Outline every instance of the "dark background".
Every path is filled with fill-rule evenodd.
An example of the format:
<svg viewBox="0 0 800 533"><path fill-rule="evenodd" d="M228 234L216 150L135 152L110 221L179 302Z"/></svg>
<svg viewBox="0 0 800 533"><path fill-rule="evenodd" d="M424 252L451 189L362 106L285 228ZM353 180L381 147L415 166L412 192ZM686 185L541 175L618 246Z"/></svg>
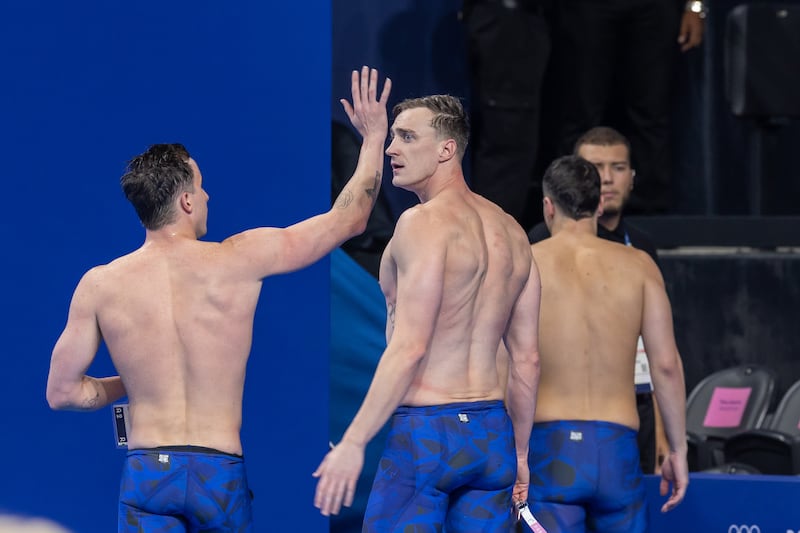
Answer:
<svg viewBox="0 0 800 533"><path fill-rule="evenodd" d="M800 367L795 352L800 344L798 324L800 250L800 166L795 162L800 139L800 119L765 122L733 115L727 95L725 62L727 17L740 2L714 0L710 5L702 47L680 55L673 102L674 204L668 216L635 219L645 228L659 229L653 236L662 251L662 268L672 302L677 341L684 360L688 390L712 371L743 363L768 364L778 375L778 396L800 377ZM395 84L390 105L404 98L436 93L449 93L470 101L464 29L457 18L462 0L374 2L367 0L333 0L333 65L335 73L363 63L380 65ZM750 34L749 40L787 43L787 48L761 60L786 62L773 86L776 91L784 90L793 71L800 71L800 48L788 48L788 44L800 42L800 17L796 17L796 32ZM394 215L416 202L414 195L387 186L384 190ZM332 119L346 121L338 102L347 80L333 78ZM545 91L544 110L555 104L553 91ZM797 11L800 2L781 2ZM761 195L760 203L753 202L755 192ZM547 137L547 125L543 124L542 137ZM760 141L760 154L753 149Z"/></svg>

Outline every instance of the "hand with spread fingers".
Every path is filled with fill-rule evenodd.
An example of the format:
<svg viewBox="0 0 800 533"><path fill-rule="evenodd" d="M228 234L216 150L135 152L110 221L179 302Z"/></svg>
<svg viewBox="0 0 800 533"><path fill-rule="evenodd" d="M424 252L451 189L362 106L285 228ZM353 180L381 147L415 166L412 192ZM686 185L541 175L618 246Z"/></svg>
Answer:
<svg viewBox="0 0 800 533"><path fill-rule="evenodd" d="M388 129L388 119L386 111L386 107L392 84L390 79L386 77L380 99L377 99L377 90L379 74L376 69L363 66L360 72L356 70L352 71L351 82L352 104L345 99L340 100L346 114L357 131L365 138L371 133L375 133L384 140Z"/></svg>

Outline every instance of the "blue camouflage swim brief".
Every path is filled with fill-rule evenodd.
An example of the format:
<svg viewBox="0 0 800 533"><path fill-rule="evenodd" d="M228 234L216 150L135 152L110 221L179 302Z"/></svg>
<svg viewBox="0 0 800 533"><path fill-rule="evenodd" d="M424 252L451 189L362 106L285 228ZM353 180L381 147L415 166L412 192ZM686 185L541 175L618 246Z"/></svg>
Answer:
<svg viewBox="0 0 800 533"><path fill-rule="evenodd" d="M253 531L252 520L251 493L248 487L243 457L208 448L192 446L173 446L148 449L136 449L128 452L121 481L118 522L118 531L127 533L142 532L152 533L183 532L234 532L249 533Z"/></svg>
<svg viewBox="0 0 800 533"><path fill-rule="evenodd" d="M512 506L512 489L516 479L516 458L512 425L502 401L484 401L421 407L399 407L393 415L385 449L381 458L368 502L362 532L399 533L441 532L445 526L447 533L493 533L510 531L515 522Z"/></svg>
<svg viewBox="0 0 800 533"><path fill-rule="evenodd" d="M535 422L530 441L529 464L531 475L528 503L533 514L549 533L596 531L606 533L635 533L646 531L645 489L640 465L636 431L623 425L602 421L568 421Z"/></svg>

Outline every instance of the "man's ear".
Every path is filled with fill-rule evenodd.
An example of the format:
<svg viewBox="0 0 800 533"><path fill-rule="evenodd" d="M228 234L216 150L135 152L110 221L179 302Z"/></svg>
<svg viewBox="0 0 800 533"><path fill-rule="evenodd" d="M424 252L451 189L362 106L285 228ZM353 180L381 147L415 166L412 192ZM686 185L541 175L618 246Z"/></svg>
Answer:
<svg viewBox="0 0 800 533"><path fill-rule="evenodd" d="M631 173L631 181L630 190L633 190L635 181L636 174L636 170L632 168Z"/></svg>
<svg viewBox="0 0 800 533"><path fill-rule="evenodd" d="M192 214L193 208L191 194L188 192L182 192L180 196L180 205L182 210L188 214Z"/></svg>
<svg viewBox="0 0 800 533"><path fill-rule="evenodd" d="M550 198L544 195L542 202L543 202L543 213L546 220L550 220L554 217L555 213L555 206Z"/></svg>
<svg viewBox="0 0 800 533"><path fill-rule="evenodd" d="M454 139L447 139L441 143L439 153L439 162L443 162L447 161L451 159L456 155L457 151L457 145Z"/></svg>

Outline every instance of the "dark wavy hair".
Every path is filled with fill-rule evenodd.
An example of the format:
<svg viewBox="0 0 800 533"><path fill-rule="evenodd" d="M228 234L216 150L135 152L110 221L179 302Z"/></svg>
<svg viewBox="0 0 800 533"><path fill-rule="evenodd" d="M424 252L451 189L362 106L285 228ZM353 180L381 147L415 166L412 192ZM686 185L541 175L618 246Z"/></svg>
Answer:
<svg viewBox="0 0 800 533"><path fill-rule="evenodd" d="M579 156L569 155L558 158L552 162L545 172L542 183L543 194L551 199L566 216L576 220L593 216L599 205L601 193L601 179L594 165Z"/></svg>
<svg viewBox="0 0 800 533"><path fill-rule="evenodd" d="M457 146L457 152L462 159L466 149L470 134L470 126L468 117L459 99L450 95L431 95L418 98L407 99L395 105L392 111L394 119L403 111L410 109L423 107L432 111L434 115L430 124L438 133L441 137L455 139Z"/></svg>
<svg viewBox="0 0 800 533"><path fill-rule="evenodd" d="M144 227L150 230L156 230L174 221L176 217L173 201L180 192L194 192L193 171L189 164L190 154L182 144L156 144L151 146L143 153L135 157L128 162L126 170L120 181L124 194L134 207Z"/></svg>

